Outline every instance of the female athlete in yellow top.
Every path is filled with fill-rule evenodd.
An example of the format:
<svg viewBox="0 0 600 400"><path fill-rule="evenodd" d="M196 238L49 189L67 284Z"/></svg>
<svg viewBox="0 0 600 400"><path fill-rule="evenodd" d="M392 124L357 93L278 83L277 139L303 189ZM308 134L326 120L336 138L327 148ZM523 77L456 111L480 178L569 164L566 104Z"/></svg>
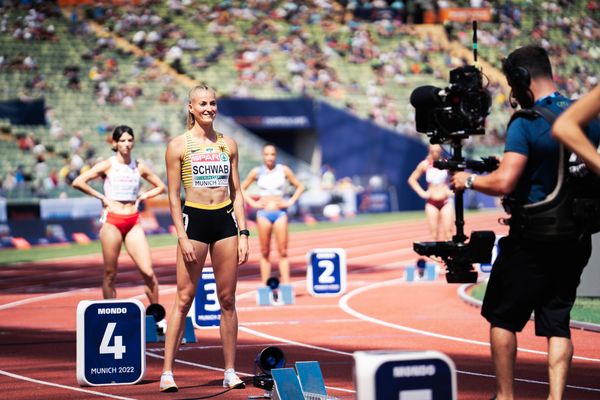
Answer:
<svg viewBox="0 0 600 400"><path fill-rule="evenodd" d="M248 257L248 234L244 213L244 203L240 186L238 170L238 149L235 141L215 131L213 123L217 113L216 91L203 85L193 88L189 94L187 132L171 140L166 150L166 162L168 181L168 192L171 214L178 238L176 274L177 278L177 295L169 320L165 343L165 355L160 385L160 391L178 391L172 372L175 356L182 339L185 326L184 322L194 298L208 252L210 252L216 283L217 295L221 310L220 331L223 348L225 369L223 387L243 387L243 383L234 370L238 325L235 303L235 296L239 264L246 262ZM180 193L182 183L185 191L185 204L182 209Z"/></svg>

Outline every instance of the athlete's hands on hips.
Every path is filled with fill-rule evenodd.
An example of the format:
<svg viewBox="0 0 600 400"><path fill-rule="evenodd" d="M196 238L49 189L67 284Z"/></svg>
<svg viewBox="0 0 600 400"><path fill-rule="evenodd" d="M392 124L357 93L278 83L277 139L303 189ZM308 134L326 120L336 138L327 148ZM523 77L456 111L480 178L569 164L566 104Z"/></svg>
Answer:
<svg viewBox="0 0 600 400"><path fill-rule="evenodd" d="M139 206L142 201L146 200L146 199L143 195L139 195L136 199L134 205L136 210L139 209Z"/></svg>
<svg viewBox="0 0 600 400"><path fill-rule="evenodd" d="M240 235L238 239L238 264L242 264L246 262L248 259L249 254L249 250L248 237L245 235Z"/></svg>
<svg viewBox="0 0 600 400"><path fill-rule="evenodd" d="M290 207L293 203L292 204L289 200L283 199L281 199L278 205L279 209L286 209Z"/></svg>
<svg viewBox="0 0 600 400"><path fill-rule="evenodd" d="M101 199L103 207L109 212L113 212L114 207L113 206L114 201L104 196Z"/></svg>
<svg viewBox="0 0 600 400"><path fill-rule="evenodd" d="M198 262L193 244L191 242L188 238L179 238L178 241L184 261L187 263L196 263Z"/></svg>
<svg viewBox="0 0 600 400"><path fill-rule="evenodd" d="M263 209L265 205L265 203L264 199L255 200L250 198L246 200L248 201L247 202L252 208L257 209Z"/></svg>

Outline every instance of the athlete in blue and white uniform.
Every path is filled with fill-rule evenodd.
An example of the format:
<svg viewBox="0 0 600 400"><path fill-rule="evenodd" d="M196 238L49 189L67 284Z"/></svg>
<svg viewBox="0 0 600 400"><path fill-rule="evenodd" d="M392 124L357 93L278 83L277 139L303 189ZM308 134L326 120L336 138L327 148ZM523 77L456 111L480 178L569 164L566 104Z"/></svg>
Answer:
<svg viewBox="0 0 600 400"><path fill-rule="evenodd" d="M261 251L260 266L262 283L265 283L271 274L270 246L272 231L275 235L279 257L279 266L280 282L288 285L290 278L289 263L287 258L288 238L288 218L286 209L296 202L304 190L304 186L296 177L289 167L276 163L276 147L271 144L266 144L263 148L263 165L252 169L242 184L242 189L246 202L252 207L257 209L257 224ZM258 200L253 199L246 191L254 181L259 187L259 196ZM288 199L284 199L284 189L287 182L295 187L295 193Z"/></svg>

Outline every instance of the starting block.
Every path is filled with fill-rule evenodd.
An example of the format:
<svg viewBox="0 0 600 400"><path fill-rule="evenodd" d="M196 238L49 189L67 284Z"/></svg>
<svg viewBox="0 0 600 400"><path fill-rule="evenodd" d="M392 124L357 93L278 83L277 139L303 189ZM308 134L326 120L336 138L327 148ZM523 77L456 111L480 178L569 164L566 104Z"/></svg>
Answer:
<svg viewBox="0 0 600 400"><path fill-rule="evenodd" d="M165 309L159 304L150 304L146 310L146 325L145 330L147 343L164 342L167 328L167 323L165 318L166 314ZM195 343L196 341L192 318L188 316L186 318L184 336L182 340L183 343Z"/></svg>
<svg viewBox="0 0 600 400"><path fill-rule="evenodd" d="M148 343L165 342L165 335L166 331L160 332L161 328L157 326L153 317L151 316L146 316L146 342ZM192 318L188 316L186 318L184 336L181 343L196 343L196 339L195 334Z"/></svg>
<svg viewBox="0 0 600 400"><path fill-rule="evenodd" d="M299 399L312 400L336 400L336 398L327 395L325 386L319 363L316 361L310 361L306 362L296 362L296 371L292 368L277 368L271 370L274 384L271 398L278 400L295 400Z"/></svg>
<svg viewBox="0 0 600 400"><path fill-rule="evenodd" d="M327 396L325 385L320 365L318 361L300 361L295 363L295 366L302 389L305 395L309 393L312 395Z"/></svg>
<svg viewBox="0 0 600 400"><path fill-rule="evenodd" d="M295 297L292 285L286 284L279 284L279 280L274 277L267 279L266 286L260 287L257 290L257 305L263 306L274 305L287 305L294 304Z"/></svg>
<svg viewBox="0 0 600 400"><path fill-rule="evenodd" d="M428 263L422 262L423 263L418 262L417 266L413 265L409 265L405 267L404 273L404 277L405 281L410 282L417 280L423 280L432 281L437 280L438 276L437 265L434 263L426 262Z"/></svg>
<svg viewBox="0 0 600 400"><path fill-rule="evenodd" d="M427 263L425 268L425 272L424 276L426 280L432 281L433 280L437 280L438 275L437 271L437 267L436 264L431 263Z"/></svg>

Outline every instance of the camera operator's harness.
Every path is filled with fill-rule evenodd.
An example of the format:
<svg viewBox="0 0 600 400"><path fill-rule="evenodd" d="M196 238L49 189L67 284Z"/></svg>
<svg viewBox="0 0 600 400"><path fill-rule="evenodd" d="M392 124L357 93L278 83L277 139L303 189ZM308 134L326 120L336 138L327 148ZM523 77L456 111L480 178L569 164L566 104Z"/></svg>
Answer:
<svg viewBox="0 0 600 400"><path fill-rule="evenodd" d="M600 177L590 173L584 176L575 176L569 172L568 153L561 143L559 150L559 158L557 180L555 188L544 200L529 204L518 204L514 198L508 196L503 199L503 206L510 215L509 225L516 230L524 238L537 241L556 241L576 239L583 234L588 234L600 231ZM552 126L557 116L554 112L544 107L537 105L529 109L525 109L515 112L511 118L509 125L518 118L525 118L532 120L542 117Z"/></svg>

